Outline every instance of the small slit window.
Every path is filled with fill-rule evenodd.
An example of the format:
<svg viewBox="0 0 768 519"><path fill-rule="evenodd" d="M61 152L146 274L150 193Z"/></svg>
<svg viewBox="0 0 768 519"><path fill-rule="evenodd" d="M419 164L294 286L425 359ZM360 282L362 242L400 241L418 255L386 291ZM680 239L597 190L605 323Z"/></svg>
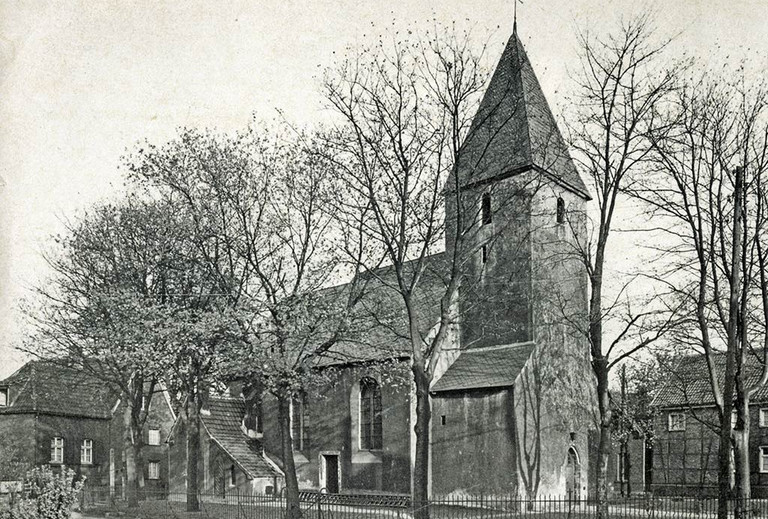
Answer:
<svg viewBox="0 0 768 519"><path fill-rule="evenodd" d="M481 206L482 225L486 225L492 223L492 216L491 197L490 193L484 193L482 197Z"/></svg>
<svg viewBox="0 0 768 519"><path fill-rule="evenodd" d="M558 197L557 201L556 214L557 224L561 224L565 222L565 203L562 197Z"/></svg>
<svg viewBox="0 0 768 519"><path fill-rule="evenodd" d="M482 262L483 264L487 263L488 259L488 246L489 245L485 244L482 246L481 255Z"/></svg>

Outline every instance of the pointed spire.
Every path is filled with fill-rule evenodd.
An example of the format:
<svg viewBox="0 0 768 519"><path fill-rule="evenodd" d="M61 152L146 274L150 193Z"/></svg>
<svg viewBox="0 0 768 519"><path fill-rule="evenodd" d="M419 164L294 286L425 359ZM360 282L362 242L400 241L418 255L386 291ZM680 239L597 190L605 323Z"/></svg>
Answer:
<svg viewBox="0 0 768 519"><path fill-rule="evenodd" d="M463 144L458 167L462 185L467 186L499 180L533 168L542 171L559 183L588 199L588 191L577 171L522 44L518 36L515 17L514 29L494 72Z"/></svg>

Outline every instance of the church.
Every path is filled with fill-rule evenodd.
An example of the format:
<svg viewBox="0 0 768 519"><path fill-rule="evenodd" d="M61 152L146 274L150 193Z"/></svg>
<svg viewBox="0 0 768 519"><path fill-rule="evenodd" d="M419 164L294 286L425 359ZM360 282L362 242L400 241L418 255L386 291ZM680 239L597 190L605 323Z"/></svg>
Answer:
<svg viewBox="0 0 768 519"><path fill-rule="evenodd" d="M512 496L527 499L548 495L587 498L588 438L593 421L592 377L585 331L587 319L587 273L574 251L582 243L586 232L585 206L591 197L572 160L515 27L497 65L462 148L462 161L457 165L463 197L477 201L480 220L478 253L459 295L460 317L450 347L443 349L431 387L430 496ZM337 493L410 494L415 453L415 398L407 375L410 360L409 345L384 330L371 330L376 340L390 344L389 368L407 374L403 378L383 376L377 358L329 358L318 369L333 367L340 375L322 391L322 398L293 400L291 430L300 489ZM269 491L280 491L281 443L275 402L243 390L243 384L232 384L226 398L242 403L238 416L230 421L249 446L250 456L269 469ZM212 488L225 494L226 475L203 459L203 493ZM440 297L420 297L424 315L435 317L431 326L438 324ZM249 460L240 460L233 449L220 449L226 465L246 473ZM456 208L446 203L446 218L456 218ZM503 193L524 193L503 203ZM442 253L430 259L439 269ZM446 238L446 252L451 252L452 236Z"/></svg>

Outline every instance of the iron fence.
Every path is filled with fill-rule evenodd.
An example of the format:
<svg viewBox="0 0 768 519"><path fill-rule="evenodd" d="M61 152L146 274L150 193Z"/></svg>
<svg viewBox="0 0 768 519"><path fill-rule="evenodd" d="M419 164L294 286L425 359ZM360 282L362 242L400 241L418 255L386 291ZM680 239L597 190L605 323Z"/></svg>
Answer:
<svg viewBox="0 0 768 519"><path fill-rule="evenodd" d="M428 508L430 519L596 519L598 514L597 503L592 499L578 500L554 496L530 500L507 496L450 496L432 499L427 504L412 503L408 496L355 494L326 494L314 492L302 492L300 498L301 515L307 519L411 519L419 509ZM125 504L102 490L84 489L81 505L87 514L97 516L117 511L127 518L158 519L281 519L285 516L286 504L284 497L272 495L256 495L235 490L222 495L204 494L199 495L199 512L187 512L186 494L156 494L144 493L138 509L128 510ZM692 497L659 497L648 494L609 500L607 516L611 519L713 519L717 517L718 504L716 499ZM753 499L744 505L745 513L738 516L768 519L768 499ZM734 500L728 502L729 515L734 518L738 502Z"/></svg>

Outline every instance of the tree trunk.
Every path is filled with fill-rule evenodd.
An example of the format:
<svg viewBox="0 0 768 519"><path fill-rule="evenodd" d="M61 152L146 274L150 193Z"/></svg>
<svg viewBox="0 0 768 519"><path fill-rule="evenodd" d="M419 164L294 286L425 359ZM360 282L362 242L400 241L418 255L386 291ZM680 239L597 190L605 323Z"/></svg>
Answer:
<svg viewBox="0 0 768 519"><path fill-rule="evenodd" d="M735 179L734 202L732 238L730 287L729 302L729 314L727 332L726 370L724 376L723 410L720 433L719 488L718 519L725 519L727 515L727 502L730 492L726 486L726 482L730 483L730 459L732 430L731 423L731 415L733 407L736 366L736 351L738 347L738 323L740 303L739 298L741 287L740 267L742 239L741 230L741 215L743 180L743 171L740 167L735 169Z"/></svg>
<svg viewBox="0 0 768 519"><path fill-rule="evenodd" d="M749 458L749 438L750 428L749 405L749 397L744 393L737 395L737 410L738 414L736 426L733 432L735 451L735 487L737 500L735 510L737 518L744 518L749 516L749 501L751 497L750 467Z"/></svg>
<svg viewBox="0 0 768 519"><path fill-rule="evenodd" d="M125 404L123 415L124 419L123 422L123 450L125 457L125 494L129 508L134 508L138 507L137 483L136 470L136 463L133 436L132 415L131 406Z"/></svg>
<svg viewBox="0 0 768 519"><path fill-rule="evenodd" d="M196 398L192 396L187 398L186 411L188 424L186 437L187 471L187 487L186 491L187 497L187 502L186 511L193 512L199 511L200 507L199 500L199 483L198 468L200 453L200 416L198 403Z"/></svg>
<svg viewBox="0 0 768 519"><path fill-rule="evenodd" d="M135 479L134 486L136 490L137 500L140 498L144 488L144 471L143 473L144 466L142 454L142 445L141 430L137 431L133 430L134 440L133 445L134 467L134 475Z"/></svg>
<svg viewBox="0 0 768 519"><path fill-rule="evenodd" d="M600 423L599 428L599 440L596 464L597 472L597 501L598 505L597 514L598 519L604 519L608 517L608 488L607 484L608 474L608 466L611 444L610 402L608 388L608 368L607 359L601 358L593 360L593 368L597 381L597 396Z"/></svg>
<svg viewBox="0 0 768 519"><path fill-rule="evenodd" d="M413 503L415 519L429 519L430 512L429 507L429 440L431 413L429 397L429 380L422 366L414 361L412 369L414 375L416 398L416 421L414 428L416 443L413 482Z"/></svg>
<svg viewBox="0 0 768 519"><path fill-rule="evenodd" d="M290 401L289 397L281 397L278 398L278 413L279 427L281 432L282 452L286 489L286 519L298 519L302 516L300 505L298 484L294 459L290 420Z"/></svg>

